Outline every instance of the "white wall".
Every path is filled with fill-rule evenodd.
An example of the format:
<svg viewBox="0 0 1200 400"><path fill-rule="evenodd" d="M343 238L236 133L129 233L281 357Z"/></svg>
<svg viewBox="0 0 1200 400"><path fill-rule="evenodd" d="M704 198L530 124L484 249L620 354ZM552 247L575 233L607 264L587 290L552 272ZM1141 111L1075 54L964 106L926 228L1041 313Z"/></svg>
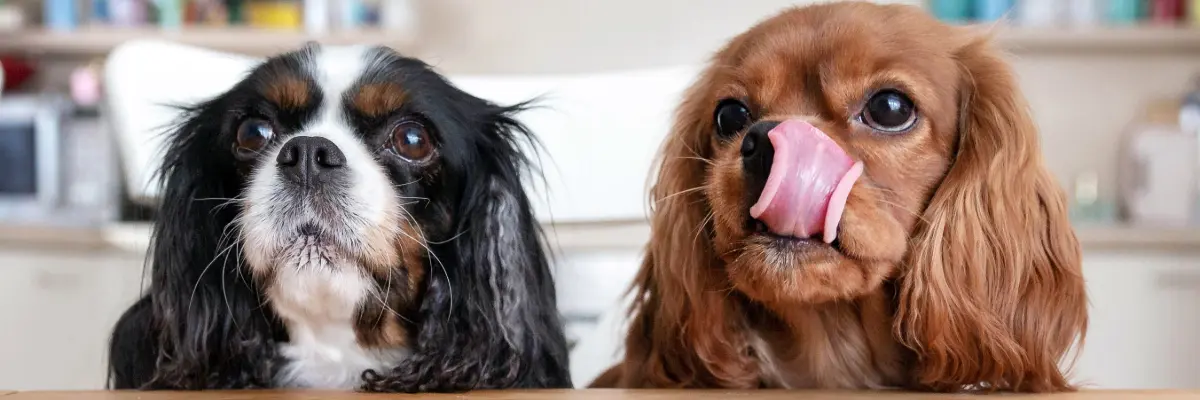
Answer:
<svg viewBox="0 0 1200 400"><path fill-rule="evenodd" d="M460 73L488 72L495 73L589 72L644 67L685 65L702 62L725 41L763 19L789 6L821 2L812 0L490 0L416 0L421 18L419 53L430 62L448 71ZM885 0L876 2L887 3L923 4L923 0Z"/></svg>

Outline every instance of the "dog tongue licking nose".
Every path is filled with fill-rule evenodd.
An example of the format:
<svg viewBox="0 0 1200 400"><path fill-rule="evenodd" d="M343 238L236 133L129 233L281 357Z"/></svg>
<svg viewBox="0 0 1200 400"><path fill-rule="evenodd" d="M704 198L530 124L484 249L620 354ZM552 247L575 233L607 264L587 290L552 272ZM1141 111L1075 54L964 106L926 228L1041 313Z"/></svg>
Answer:
<svg viewBox="0 0 1200 400"><path fill-rule="evenodd" d="M838 225L842 216L851 187L861 175L863 167L862 162L856 162L828 136L810 124L797 120L788 120L773 128L768 134L768 138L774 149L774 156L764 188L758 200L750 209L751 216L765 224L770 232L777 235L801 238L809 238L821 232L824 243L832 243L836 237Z"/></svg>

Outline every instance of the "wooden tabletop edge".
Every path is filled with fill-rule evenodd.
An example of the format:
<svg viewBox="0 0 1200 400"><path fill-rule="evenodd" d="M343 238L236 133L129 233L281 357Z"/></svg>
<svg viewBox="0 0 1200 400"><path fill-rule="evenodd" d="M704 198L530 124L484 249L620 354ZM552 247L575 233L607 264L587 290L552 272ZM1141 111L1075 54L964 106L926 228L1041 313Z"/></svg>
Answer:
<svg viewBox="0 0 1200 400"><path fill-rule="evenodd" d="M801 399L838 400L903 400L950 399L981 399L988 396L948 393L937 394L887 390L877 391L830 390L729 390L725 389L691 390L658 389L644 390L602 389L570 390L488 390L463 393L424 394L400 397L413 398L455 400L596 400L600 399L629 400L792 400ZM24 391L20 392L0 391L0 397L34 400L292 400L326 399L331 400L359 400L397 398L396 394L377 394L331 391L250 390L239 391L172 392L168 391L145 392L129 391ZM1173 400L1178 399L1200 399L1200 390L1170 389L1156 390L1116 389L1085 389L1077 392L1053 394L1020 394L1009 396L1024 399L1093 400L1153 399Z"/></svg>

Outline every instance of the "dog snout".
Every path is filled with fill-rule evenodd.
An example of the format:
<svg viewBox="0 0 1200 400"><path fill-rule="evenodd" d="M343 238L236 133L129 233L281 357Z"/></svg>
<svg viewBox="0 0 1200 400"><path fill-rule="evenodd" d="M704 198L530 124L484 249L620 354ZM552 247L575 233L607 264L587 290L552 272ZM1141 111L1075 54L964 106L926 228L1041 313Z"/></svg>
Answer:
<svg viewBox="0 0 1200 400"><path fill-rule="evenodd" d="M769 132L781 123L779 121L761 121L754 124L749 128L742 141L741 151L744 177L746 188L746 194L751 197L750 202L754 201L762 191L768 176L774 156L774 148L768 136Z"/></svg>
<svg viewBox="0 0 1200 400"><path fill-rule="evenodd" d="M295 182L306 185L311 184L320 178L323 174L342 169L347 162L344 154L335 143L325 138L308 136L299 136L291 139L283 145L277 157L277 162L280 172L287 178Z"/></svg>

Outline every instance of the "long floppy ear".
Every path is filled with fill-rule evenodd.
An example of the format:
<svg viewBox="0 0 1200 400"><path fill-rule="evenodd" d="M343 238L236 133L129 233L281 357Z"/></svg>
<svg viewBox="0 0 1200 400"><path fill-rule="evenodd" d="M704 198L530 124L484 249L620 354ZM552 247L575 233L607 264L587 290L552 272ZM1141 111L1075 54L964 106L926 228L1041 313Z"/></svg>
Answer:
<svg viewBox="0 0 1200 400"><path fill-rule="evenodd" d="M471 106L464 109L484 111L476 119L474 129L481 129L484 134L471 150L476 161L466 173L451 235L445 242L431 244L434 254L427 276L428 284L420 310L421 322L413 355L386 377L371 372L365 375L367 390L414 392L512 388L571 388L566 342L556 303L556 293L547 257L543 248L543 237L521 180L531 166L519 147L522 142L537 143L529 131L512 117L525 106L502 107L462 94Z"/></svg>
<svg viewBox="0 0 1200 400"><path fill-rule="evenodd" d="M1085 287L1081 272L1081 250L1067 218L1064 194L1044 166L1037 130L1009 67L985 40L974 40L958 51L963 76L957 152L952 166L929 203L915 237L901 278L896 331L901 341L916 352L919 364L912 379L917 387L942 391L973 390L1004 390L1042 392L1073 389L1059 365L1077 340L1082 343L1087 323Z"/></svg>
<svg viewBox="0 0 1200 400"><path fill-rule="evenodd" d="M184 389L265 387L269 385L273 345L274 317L266 315L257 291L242 277L236 228L232 223L238 212L237 196L241 180L228 157L229 144L221 145L220 133L224 110L219 99L185 109L183 120L168 138L159 178L163 186L160 211L154 227L149 263L151 279L147 294L122 316L115 327L110 346L110 387L118 389Z"/></svg>
<svg viewBox="0 0 1200 400"><path fill-rule="evenodd" d="M747 344L738 325L740 313L727 301L729 284L711 242L710 209L703 190L711 150L708 133L712 131L709 121L713 106L708 99L709 88L707 82L715 82L711 68L687 92L677 114L674 126L661 151L657 178L651 190L651 236L642 265L631 288L632 300L630 329L626 337L624 360L593 383L593 387L700 387L753 388L759 385L756 366L747 355Z"/></svg>

